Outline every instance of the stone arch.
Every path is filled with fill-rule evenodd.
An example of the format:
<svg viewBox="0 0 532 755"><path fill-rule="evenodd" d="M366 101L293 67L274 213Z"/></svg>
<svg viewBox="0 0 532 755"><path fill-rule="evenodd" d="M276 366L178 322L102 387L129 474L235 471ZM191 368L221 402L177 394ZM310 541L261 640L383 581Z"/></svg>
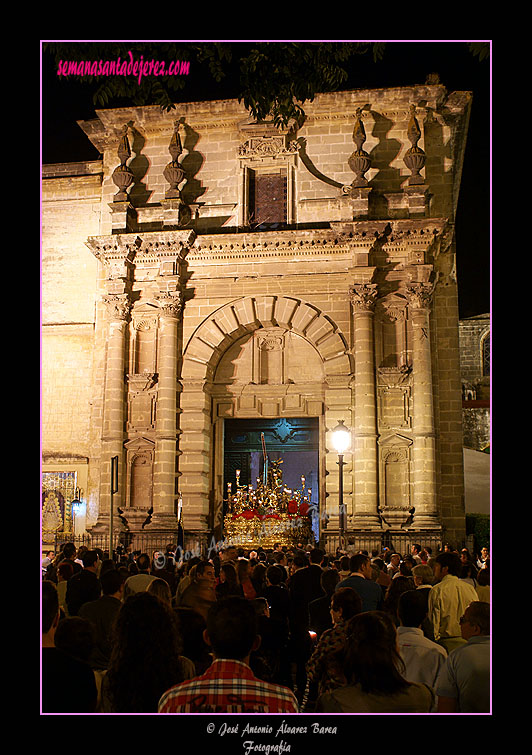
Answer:
<svg viewBox="0 0 532 755"><path fill-rule="evenodd" d="M212 381L218 362L229 346L246 334L261 328L280 327L290 330L304 337L316 348L323 362L326 376L350 375L353 371L352 358L345 337L334 321L315 306L301 299L285 296L258 295L239 298L224 305L213 313L197 327L185 346L182 377Z"/></svg>

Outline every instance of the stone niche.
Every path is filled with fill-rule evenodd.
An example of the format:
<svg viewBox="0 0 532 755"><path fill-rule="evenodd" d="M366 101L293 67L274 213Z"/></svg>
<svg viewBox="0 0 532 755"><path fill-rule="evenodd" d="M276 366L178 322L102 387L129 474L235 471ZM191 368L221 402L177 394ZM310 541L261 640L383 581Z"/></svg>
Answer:
<svg viewBox="0 0 532 755"><path fill-rule="evenodd" d="M148 438L139 437L125 443L126 452L127 476L126 501L125 517L128 521L135 511L146 519L147 513L152 506L153 496L153 472L155 443Z"/></svg>
<svg viewBox="0 0 532 755"><path fill-rule="evenodd" d="M393 434L379 441L380 449L380 503L379 510L384 524L391 529L403 528L408 522L411 510L410 479L410 462L412 439L398 434Z"/></svg>

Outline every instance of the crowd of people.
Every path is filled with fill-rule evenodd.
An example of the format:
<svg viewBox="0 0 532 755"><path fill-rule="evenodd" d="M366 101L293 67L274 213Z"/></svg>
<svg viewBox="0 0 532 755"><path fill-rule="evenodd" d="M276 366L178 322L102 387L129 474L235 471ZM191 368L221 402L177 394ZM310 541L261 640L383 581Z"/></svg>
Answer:
<svg viewBox="0 0 532 755"><path fill-rule="evenodd" d="M429 713L490 713L490 556L485 548L475 557L465 548L457 551L447 544L439 554L415 544L406 555L387 548L372 552L326 554L317 547L245 550L231 546L178 562L172 545L154 555L132 551L114 559L101 551L66 543L59 553L47 553L42 566L42 713Z"/></svg>

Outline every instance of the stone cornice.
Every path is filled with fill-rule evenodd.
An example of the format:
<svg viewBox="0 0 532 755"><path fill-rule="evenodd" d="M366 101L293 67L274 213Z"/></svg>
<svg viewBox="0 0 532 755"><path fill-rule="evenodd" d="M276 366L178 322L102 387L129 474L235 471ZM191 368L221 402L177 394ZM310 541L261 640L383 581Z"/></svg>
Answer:
<svg viewBox="0 0 532 755"><path fill-rule="evenodd" d="M177 275L176 265L185 260L194 265L209 265L241 261L260 262L350 258L356 266L362 264L359 260L365 259L364 266L370 264L367 256L375 250L391 259L400 259L403 266L415 267L426 264L431 250L436 249L447 221L443 218L384 221L363 221L331 223L331 228L309 230L297 229L263 232L196 235L193 230L146 232L89 237L86 244L91 251L110 271L116 267L115 276L134 261L135 265L158 266L162 275Z"/></svg>
<svg viewBox="0 0 532 755"><path fill-rule="evenodd" d="M159 260L170 257L174 259L184 260L196 237L194 230L184 230L182 231L168 231L122 234L116 234L104 236L89 237L86 244L96 258L105 264L111 264L115 260L133 259L135 257L149 256Z"/></svg>

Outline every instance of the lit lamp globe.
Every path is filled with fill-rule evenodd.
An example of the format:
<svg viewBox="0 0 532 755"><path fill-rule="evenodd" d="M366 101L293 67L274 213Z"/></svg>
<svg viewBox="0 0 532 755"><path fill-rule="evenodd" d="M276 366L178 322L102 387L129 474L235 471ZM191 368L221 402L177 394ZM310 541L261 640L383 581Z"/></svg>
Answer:
<svg viewBox="0 0 532 755"><path fill-rule="evenodd" d="M337 453L341 455L349 448L350 442L350 433L348 428L344 426L344 421L340 420L338 425L332 430L332 444Z"/></svg>

